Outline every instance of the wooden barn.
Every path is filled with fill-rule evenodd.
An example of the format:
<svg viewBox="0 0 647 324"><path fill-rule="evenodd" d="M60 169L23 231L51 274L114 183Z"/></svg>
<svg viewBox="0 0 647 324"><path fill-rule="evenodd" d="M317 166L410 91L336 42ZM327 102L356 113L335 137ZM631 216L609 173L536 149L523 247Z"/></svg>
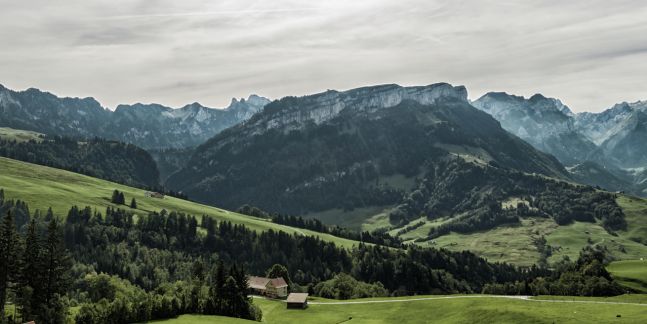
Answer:
<svg viewBox="0 0 647 324"><path fill-rule="evenodd" d="M287 308L290 309L303 309L307 308L307 302L308 294L306 293L290 293L287 298Z"/></svg>

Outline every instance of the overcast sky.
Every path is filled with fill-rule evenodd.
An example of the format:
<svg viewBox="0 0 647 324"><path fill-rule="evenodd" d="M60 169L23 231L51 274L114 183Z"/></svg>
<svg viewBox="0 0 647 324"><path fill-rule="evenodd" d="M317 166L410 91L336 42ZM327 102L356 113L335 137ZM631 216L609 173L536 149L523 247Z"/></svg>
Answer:
<svg viewBox="0 0 647 324"><path fill-rule="evenodd" d="M342 90L360 86L389 83L420 85L443 82L466 86L472 100L489 91L500 91L527 96L538 92L560 99L575 111L599 111L618 102L647 99L647 0L621 1L484 0L474 1L398 0L266 1L110 0L20 1L0 0L0 84L16 90L35 87L63 96L92 96L111 109L118 103L155 102L176 107L196 101L211 107L225 107L232 97L247 97L251 92L274 99L289 95L302 95L333 89Z"/></svg>

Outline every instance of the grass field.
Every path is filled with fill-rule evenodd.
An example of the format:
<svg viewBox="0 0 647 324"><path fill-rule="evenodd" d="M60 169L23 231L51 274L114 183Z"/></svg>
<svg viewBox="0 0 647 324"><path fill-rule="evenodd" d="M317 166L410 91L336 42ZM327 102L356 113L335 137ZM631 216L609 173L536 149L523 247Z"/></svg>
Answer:
<svg viewBox="0 0 647 324"><path fill-rule="evenodd" d="M77 205L81 207L89 206L103 212L107 206L115 206L109 201L114 189L124 192L128 203L133 196L137 201L138 209L132 211L137 214L141 214L164 209L171 211L178 211L197 216L208 215L221 221L225 220L244 225L252 229L262 231L271 229L300 234L317 236L324 240L333 242L341 246L350 247L358 242L303 229L299 229L273 223L269 221L239 214L221 209L167 196L163 199L145 197L145 190L138 189L66 171L0 157L0 188L4 189L6 198L20 199L27 202L32 212L36 209L45 211L51 206L56 215L66 215L72 205ZM124 205L119 207L130 209Z"/></svg>
<svg viewBox="0 0 647 324"><path fill-rule="evenodd" d="M14 140L18 142L23 142L27 141L32 140L42 141L41 136L42 134L35 132L23 130L18 130L10 128L0 127L0 139L6 140L10 140L10 141Z"/></svg>
<svg viewBox="0 0 647 324"><path fill-rule="evenodd" d="M627 287L634 289L643 293L647 293L647 261L641 260L626 260L613 262L607 267L607 269L619 283Z"/></svg>
<svg viewBox="0 0 647 324"><path fill-rule="evenodd" d="M535 242L543 236L553 249L552 256L548 259L549 263L558 261L567 256L572 259L577 259L582 248L589 244L601 245L606 246L610 253L618 260L633 260L643 258L647 259L647 200L639 198L625 196L621 196L616 200L625 213L627 224L627 231L619 231L614 235L609 233L598 223L575 222L564 226L558 226L552 219L544 218L534 218L522 219L520 224L508 225L502 225L488 231L479 231L467 234L451 233L429 241L420 242L419 245L440 247L455 251L469 250L492 261L499 262L507 262L526 266L536 263L540 257ZM399 236L410 242L417 238L424 238L428 235L430 228L442 224L443 220L429 221L423 218L412 221L411 224L421 221L426 222L423 226ZM400 229L394 229L389 232L393 235Z"/></svg>
<svg viewBox="0 0 647 324"><path fill-rule="evenodd" d="M326 304L325 300L320 304L312 304L305 310L288 310L282 302L256 299L254 302L260 306L264 315L263 322L268 323L375 323L548 323L644 323L647 318L647 299L643 297L633 298L629 295L611 298L563 298L537 297L538 301L471 295L469 296L429 296L433 300L415 300L399 302L408 299L418 299L425 296L398 298L396 302L345 304ZM213 316L184 315L178 318L159 322L171 324L198 323L254 323L250 321ZM644 303L646 305L600 304L600 302ZM349 302L383 301L386 299L362 299Z"/></svg>

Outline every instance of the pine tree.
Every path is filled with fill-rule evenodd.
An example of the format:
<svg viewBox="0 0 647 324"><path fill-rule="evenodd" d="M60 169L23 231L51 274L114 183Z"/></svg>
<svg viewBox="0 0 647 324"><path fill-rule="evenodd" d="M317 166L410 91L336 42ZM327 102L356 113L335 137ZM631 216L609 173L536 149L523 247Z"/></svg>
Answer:
<svg viewBox="0 0 647 324"><path fill-rule="evenodd" d="M132 198L130 205L130 208L135 209L137 209L137 203L135 199L136 198Z"/></svg>
<svg viewBox="0 0 647 324"><path fill-rule="evenodd" d="M236 303L237 289L236 280L232 276L228 276L225 281L222 288L222 296L220 301L222 306L221 307L221 314L227 316L236 316Z"/></svg>
<svg viewBox="0 0 647 324"><path fill-rule="evenodd" d="M245 270L244 266L241 266L240 269L236 269L236 267L232 267L232 276L236 283L236 290L234 298L232 305L233 311L236 317L249 318L249 304L250 300L248 297L249 288L248 279Z"/></svg>
<svg viewBox="0 0 647 324"><path fill-rule="evenodd" d="M222 302L223 294L223 287L226 279L225 276L225 271L223 262L219 260L215 268L215 271L212 270L211 280L209 288L208 304L207 308L209 314L222 314L223 306Z"/></svg>
<svg viewBox="0 0 647 324"><path fill-rule="evenodd" d="M66 310L61 298L67 291L69 284L68 270L71 266L71 260L63 244L62 235L57 221L53 220L48 224L47 235L43 248L44 273L43 278L43 287L41 303L38 307L39 318L45 318L54 323L64 323Z"/></svg>
<svg viewBox="0 0 647 324"><path fill-rule="evenodd" d="M35 218L28 223L27 231L24 242L24 251L21 258L18 282L17 299L17 304L20 308L21 318L23 322L34 319L35 309L37 305L37 300L42 290L42 273L43 269L42 264L42 246L39 233L39 226Z"/></svg>
<svg viewBox="0 0 647 324"><path fill-rule="evenodd" d="M4 306L6 301L7 291L10 287L10 283L15 280L16 268L16 261L18 244L18 240L16 230L12 213L9 210L0 224L0 320L4 319Z"/></svg>
<svg viewBox="0 0 647 324"><path fill-rule="evenodd" d="M111 202L115 204L119 204L119 191L115 189L113 192L111 200Z"/></svg>
<svg viewBox="0 0 647 324"><path fill-rule="evenodd" d="M119 192L118 197L118 204L125 205L125 197L123 193L124 192Z"/></svg>
<svg viewBox="0 0 647 324"><path fill-rule="evenodd" d="M53 212L51 207L49 207L45 217L45 222L49 222L54 219L54 217Z"/></svg>

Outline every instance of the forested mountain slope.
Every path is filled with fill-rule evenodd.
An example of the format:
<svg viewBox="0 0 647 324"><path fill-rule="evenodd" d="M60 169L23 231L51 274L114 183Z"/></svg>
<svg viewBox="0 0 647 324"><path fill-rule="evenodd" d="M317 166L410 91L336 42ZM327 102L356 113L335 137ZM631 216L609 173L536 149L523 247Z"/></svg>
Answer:
<svg viewBox="0 0 647 324"><path fill-rule="evenodd" d="M399 203L408 189L388 181L399 176L412 185L424 171L427 163L457 154L473 161L565 179L569 175L555 158L536 150L528 144L504 131L495 119L469 105L464 88L441 84L424 87L407 88L391 85L363 88L342 92L329 92L300 98L288 97L270 104L246 123L230 128L197 148L187 166L168 180L169 187L184 191L197 200L232 208L248 203L272 211L296 214L339 208L348 209Z"/></svg>
<svg viewBox="0 0 647 324"><path fill-rule="evenodd" d="M27 141L26 132L11 129L3 128L6 132L0 134L0 156L37 164L63 169L95 177L134 186L159 187L159 173L155 162L149 153L135 145L95 138L86 140L57 136L33 135ZM22 137L17 135L22 133Z"/></svg>

